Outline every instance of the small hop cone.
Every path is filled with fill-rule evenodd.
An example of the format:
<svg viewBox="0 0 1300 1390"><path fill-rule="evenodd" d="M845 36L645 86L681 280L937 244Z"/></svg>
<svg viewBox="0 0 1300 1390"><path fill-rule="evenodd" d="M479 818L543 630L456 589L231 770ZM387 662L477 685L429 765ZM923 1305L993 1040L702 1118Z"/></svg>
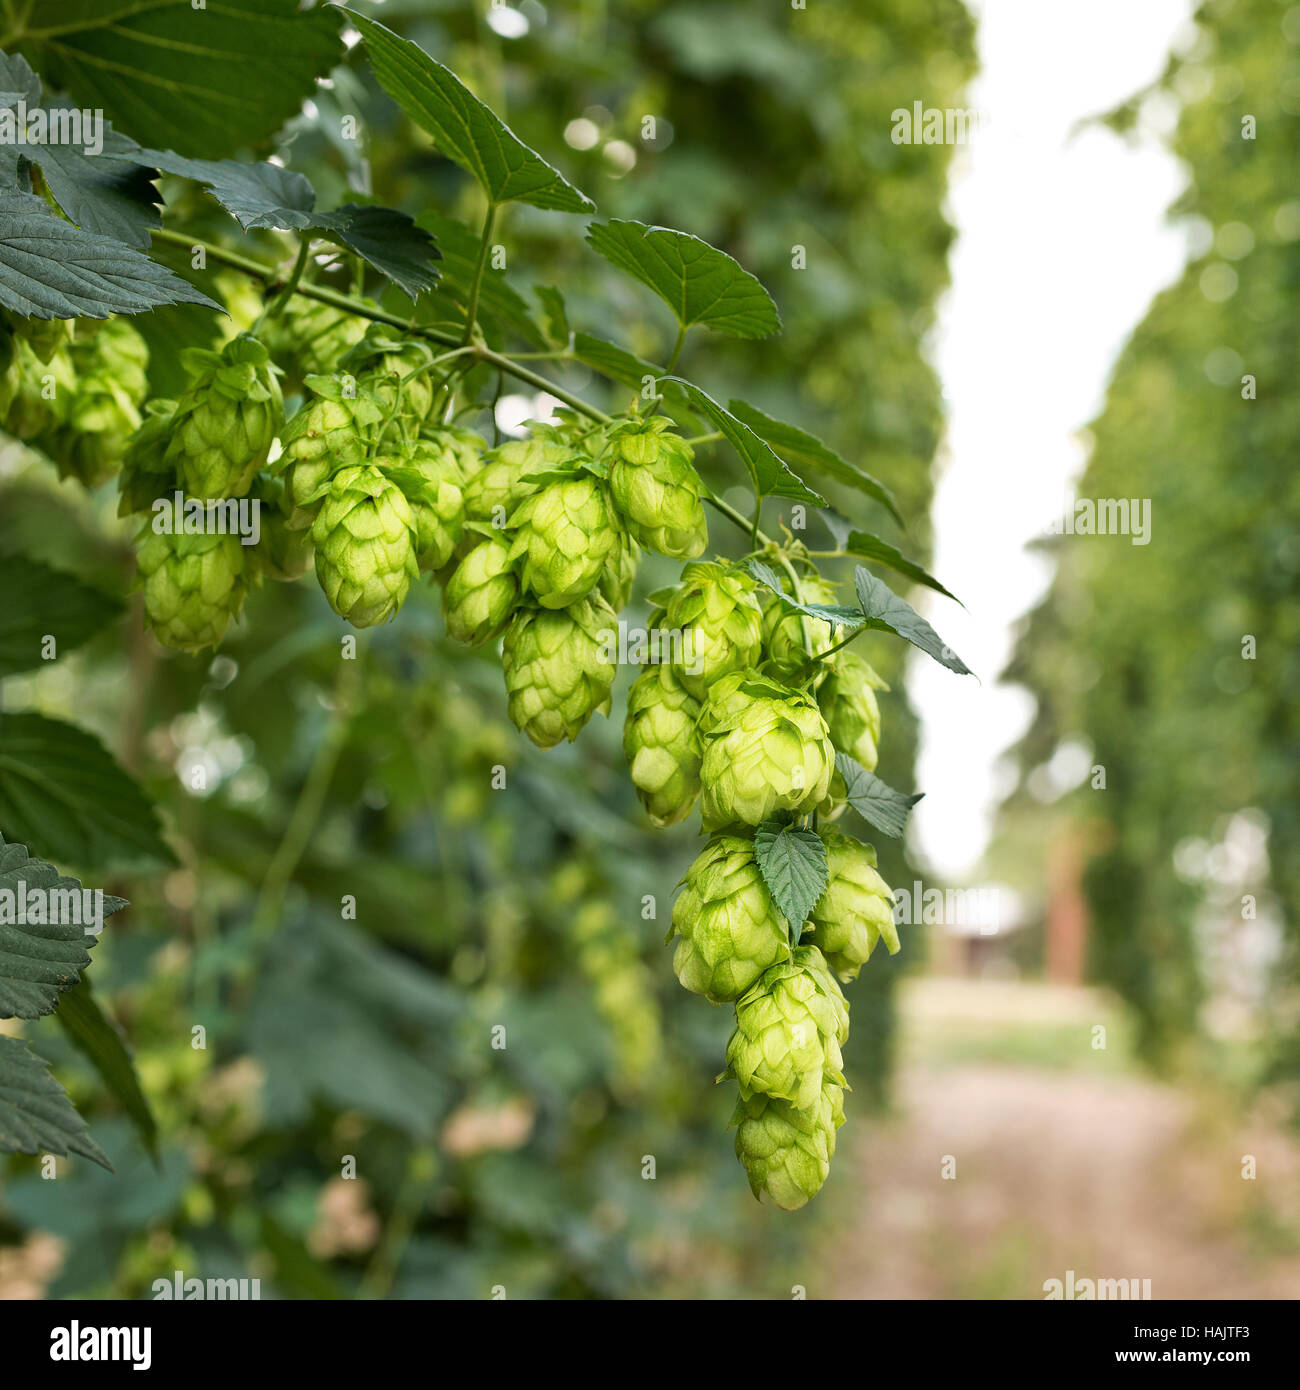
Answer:
<svg viewBox="0 0 1300 1390"><path fill-rule="evenodd" d="M109 319L89 339L75 342L68 351L77 384L63 424L41 443L56 463L61 476L78 478L88 489L102 484L117 471L128 441L141 422L140 406L147 393L148 345L128 320Z"/></svg>
<svg viewBox="0 0 1300 1390"><path fill-rule="evenodd" d="M745 1169L754 1197L770 1201L786 1211L798 1210L816 1195L828 1176L838 1128L844 1121L843 1088L829 1082L813 1104L805 1108L759 1093L739 1100L731 1122L737 1129L735 1152Z"/></svg>
<svg viewBox="0 0 1300 1390"><path fill-rule="evenodd" d="M118 479L119 494L118 515L123 516L150 511L155 501L176 490L177 482L175 471L167 456L172 430L172 416L176 402L159 398L147 402L144 418L125 444Z"/></svg>
<svg viewBox="0 0 1300 1390"><path fill-rule="evenodd" d="M209 500L246 496L258 471L266 464L271 444L283 420L283 406L277 376L264 346L251 336L242 335L231 340L219 353L201 349L185 349L181 358L195 380L177 403L169 454L186 494Z"/></svg>
<svg viewBox="0 0 1300 1390"><path fill-rule="evenodd" d="M511 563L520 563L521 587L544 608L563 608L593 591L621 544L620 533L602 482L587 474L549 484L525 500L510 519L510 526L516 533L511 552Z"/></svg>
<svg viewBox="0 0 1300 1390"><path fill-rule="evenodd" d="M672 965L683 987L716 1003L733 1001L745 994L768 968L790 956L788 929L765 884L756 861L752 841L734 836L713 837L684 875L681 892L674 903L669 938L680 935Z"/></svg>
<svg viewBox="0 0 1300 1390"><path fill-rule="evenodd" d="M629 534L621 533L619 543L602 572L597 585L598 592L616 613L623 609L630 600L637 573L641 553L638 544Z"/></svg>
<svg viewBox="0 0 1300 1390"><path fill-rule="evenodd" d="M362 466L343 469L332 478L311 530L317 578L333 610L358 628L387 622L395 616L417 574L415 522L409 504L399 488L376 467Z"/></svg>
<svg viewBox="0 0 1300 1390"><path fill-rule="evenodd" d="M448 563L461 539L464 516L463 498L457 460L433 440L420 439L390 467L384 460L384 471L398 483L411 506L416 526L416 552L420 571L440 570Z"/></svg>
<svg viewBox="0 0 1300 1390"><path fill-rule="evenodd" d="M293 581L312 567L313 554L310 536L307 532L291 529L284 514L283 500L284 484L280 479L259 479L255 486L255 498L259 504L258 512L260 533L257 542L249 551L253 569L263 577L282 582Z"/></svg>
<svg viewBox="0 0 1300 1390"><path fill-rule="evenodd" d="M540 748L551 748L566 739L573 741L595 711L609 712L609 694L616 668L611 648L616 639L616 616L599 597L584 599L564 609L525 608L518 611L507 629L503 645L503 666L510 719Z"/></svg>
<svg viewBox="0 0 1300 1390"><path fill-rule="evenodd" d="M690 560L702 553L708 543L707 523L701 498L704 486L693 464L691 447L672 431L668 420L657 417L627 422L610 431L603 456L610 461L609 484L614 503L634 538L645 548L678 560Z"/></svg>
<svg viewBox="0 0 1300 1390"><path fill-rule="evenodd" d="M45 360L40 358L23 333L14 338L13 356L4 378L4 430L18 440L29 442L49 435L66 423L77 389L77 377L66 341Z"/></svg>
<svg viewBox="0 0 1300 1390"><path fill-rule="evenodd" d="M544 439L527 439L507 442L484 456L482 466L468 478L465 488L466 519L503 529L523 501L538 491L539 483L526 480L529 475L554 466L572 456L572 449Z"/></svg>
<svg viewBox="0 0 1300 1390"><path fill-rule="evenodd" d="M835 655L832 668L818 691L818 702L836 748L852 757L867 771L874 771L877 764L881 725L880 713L875 694L876 689L887 689L883 681L861 657L851 651L843 651Z"/></svg>
<svg viewBox="0 0 1300 1390"><path fill-rule="evenodd" d="M809 917L813 940L820 949L831 969L845 982L853 980L882 937L891 955L900 951L892 894L877 870L875 849L838 832L822 831L827 851L828 887Z"/></svg>
<svg viewBox="0 0 1300 1390"><path fill-rule="evenodd" d="M824 720L812 698L754 675L738 672L716 683L701 714L703 806L702 820L705 831L737 824L757 826L781 810L800 815L817 807L826 798L834 766L834 752Z"/></svg>
<svg viewBox="0 0 1300 1390"><path fill-rule="evenodd" d="M665 603L662 625L682 632L682 651L673 668L684 687L698 699L704 699L713 683L731 672L754 666L760 658L762 635L761 612L753 580L743 572L715 562L693 562L683 568L680 585Z"/></svg>
<svg viewBox="0 0 1300 1390"><path fill-rule="evenodd" d="M743 1098L759 1092L806 1109L816 1102L826 1081L843 1086L841 1043L848 1038L848 1014L843 995L815 947L799 947L789 959L770 967L736 1005L736 1026L727 1048L728 1073L738 1081Z"/></svg>
<svg viewBox="0 0 1300 1390"><path fill-rule="evenodd" d="M634 786L654 825L669 826L687 817L700 792L700 754L696 726L700 705L681 685L668 665L652 667L635 681L628 695L623 745Z"/></svg>
<svg viewBox="0 0 1300 1390"><path fill-rule="evenodd" d="M762 669L777 680L788 680L805 670L808 656L824 650L833 643L834 635L831 624L793 610L772 593L765 604L763 616L764 654ZM804 603L835 604L839 597L833 585L815 578L802 580L799 594Z"/></svg>
<svg viewBox="0 0 1300 1390"><path fill-rule="evenodd" d="M477 647L501 634L518 604L519 590L518 581L509 561L510 541L495 532L485 534L469 532L477 541L453 570L443 589L442 608L447 632L453 639Z"/></svg>
<svg viewBox="0 0 1300 1390"><path fill-rule="evenodd" d="M238 536L211 532L192 534L158 532L146 525L137 543L137 562L142 583L146 621L161 644L191 653L220 643L230 620L239 614L247 589L247 558Z"/></svg>
<svg viewBox="0 0 1300 1390"><path fill-rule="evenodd" d="M361 339L338 360L335 370L356 376L359 391L366 391L379 402L385 417L404 418L421 426L429 417L433 402L434 389L429 370L434 354L429 344L421 338L406 336L384 325L371 324Z"/></svg>
<svg viewBox="0 0 1300 1390"><path fill-rule="evenodd" d="M279 362L292 362L296 378L333 372L337 361L364 336L367 326L366 320L329 305L295 294L276 318L270 320L263 332L268 348Z"/></svg>
<svg viewBox="0 0 1300 1390"><path fill-rule="evenodd" d="M473 430L455 426L447 426L435 428L425 428L420 435L421 444L435 446L447 456L455 469L457 483L463 490L470 479L476 475L482 467L485 448L485 440Z"/></svg>
<svg viewBox="0 0 1300 1390"><path fill-rule="evenodd" d="M311 526L332 475L344 468L365 464L368 434L382 421L382 409L368 394L346 395L338 382L325 378L314 378L307 383L314 393L286 424L282 440L282 452L275 467L286 483L283 504L291 529L306 530Z"/></svg>

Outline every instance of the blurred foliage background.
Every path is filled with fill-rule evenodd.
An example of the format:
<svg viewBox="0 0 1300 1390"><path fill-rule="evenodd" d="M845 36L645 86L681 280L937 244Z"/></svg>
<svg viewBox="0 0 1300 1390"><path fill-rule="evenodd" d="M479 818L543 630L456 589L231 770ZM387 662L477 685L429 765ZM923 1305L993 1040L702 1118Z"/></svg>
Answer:
<svg viewBox="0 0 1300 1390"><path fill-rule="evenodd" d="M806 1278L800 1243L853 1197L858 1178L842 1163L804 1220L753 1204L731 1150L729 1094L713 1087L730 1022L676 985L662 941L674 885L695 851L692 831L652 832L630 791L619 746L621 679L610 721L595 720L576 746L540 756L507 724L497 665L446 642L431 593L414 594L393 626L361 635L359 661L339 662L340 627L313 583L261 588L215 659L175 657L144 636L135 609L88 647L36 675L5 682L5 707L68 717L99 734L159 802L179 863L164 875L129 873L112 864L61 865L132 900L95 949L94 986L125 1028L164 1133L157 1173L91 1073L51 1029L40 1039L118 1170L114 1177L78 1161L44 1182L30 1160L8 1159L0 1192L0 1278L9 1292L138 1297L171 1271L263 1279L263 1296L303 1297L580 1296L779 1294ZM595 1L505 11L436 0L389 0L380 17L449 65L611 214L683 228L727 250L768 284L783 313L784 336L755 344L701 336L688 346L682 368L720 400L737 393L818 433L891 486L912 526L906 537L854 495L833 500L923 561L940 395L921 348L944 284L950 231L941 212L950 148L892 145L890 112L924 94L929 106L956 106L973 66L972 24L959 0L823 0L811 7ZM419 216L480 218L475 191L353 66L343 66L285 132L274 152L313 181L327 207L359 188ZM131 554L111 489L89 497L29 451L0 452L0 544L118 591L130 581ZM584 248L580 222L515 206L499 230L509 284L540 278L563 287L574 325L662 360L673 336L657 304ZM853 990L850 1129L883 1097L889 1079L893 980L923 944L914 932L903 958L873 963ZM894 643L867 641L863 650L889 680L880 775L910 788L915 739ZM213 317L185 307L147 315L155 390L175 390L176 347L222 331ZM165 189L181 226L229 242L229 224L194 190ZM625 401L576 367L559 380L603 406ZM235 319L247 311L247 284L220 279ZM893 843L880 846L886 879L909 876ZM281 258L288 243L257 232L254 247ZM730 465L720 453L704 465L716 487ZM340 139L341 117L358 117L361 140ZM1206 478L1226 461L1205 442ZM355 1155L357 1182L340 1178L343 1155ZM646 593L670 576L643 565ZM493 767L507 768L507 788L491 790Z"/></svg>

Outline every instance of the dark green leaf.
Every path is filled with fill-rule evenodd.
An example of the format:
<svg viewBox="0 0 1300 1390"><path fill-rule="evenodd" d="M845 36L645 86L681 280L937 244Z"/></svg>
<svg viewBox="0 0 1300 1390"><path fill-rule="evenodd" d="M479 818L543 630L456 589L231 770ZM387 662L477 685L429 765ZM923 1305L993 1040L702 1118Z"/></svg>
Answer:
<svg viewBox="0 0 1300 1390"><path fill-rule="evenodd" d="M824 841L812 831L777 821L767 821L755 831L755 856L765 884L797 937L809 914L825 891L828 883L827 853Z"/></svg>
<svg viewBox="0 0 1300 1390"><path fill-rule="evenodd" d="M347 9L365 39L368 54L378 82L416 123L434 137L440 151L474 175L493 204L519 200L540 208L574 213L593 212L595 204L524 143L449 70L414 44L371 19Z"/></svg>
<svg viewBox="0 0 1300 1390"><path fill-rule="evenodd" d="M785 591L777 574L767 564L755 559L745 561L745 567L753 577L777 594L786 607L793 611L826 621L834 631L843 626L856 626L861 623L862 615L859 609L846 605L804 604L798 601Z"/></svg>
<svg viewBox="0 0 1300 1390"><path fill-rule="evenodd" d="M87 867L102 867L124 863L174 863L174 857L163 841L156 812L136 782L125 773L97 739L79 728L32 713L0 715L0 833L60 862Z"/></svg>
<svg viewBox="0 0 1300 1390"><path fill-rule="evenodd" d="M0 678L41 666L46 659L41 648L47 637L55 639L55 657L65 654L101 631L120 614L122 606L118 599L88 586L71 574L57 571L21 555L0 555Z"/></svg>
<svg viewBox="0 0 1300 1390"><path fill-rule="evenodd" d="M848 462L813 435L793 425L774 419L746 402L733 399L730 403L731 412L771 446L783 458L796 467L826 476L860 491L880 502L902 526L902 519L892 495L885 486L855 465Z"/></svg>
<svg viewBox="0 0 1300 1390"><path fill-rule="evenodd" d="M244 146L263 146L313 91L315 78L328 72L342 54L338 20L324 5L303 11L297 0L221 0L198 9L187 0L38 0L25 14L24 36L17 42L49 84L68 89L78 106L101 109L119 130L142 142L154 141L163 130L184 154L220 158Z"/></svg>
<svg viewBox="0 0 1300 1390"><path fill-rule="evenodd" d="M805 486L801 481L758 435L699 388L681 378L668 376L661 379L661 383L675 383L683 389L691 405L707 417L737 451L749 472L758 496L778 496L818 506L825 505L825 499Z"/></svg>
<svg viewBox="0 0 1300 1390"><path fill-rule="evenodd" d="M301 174L269 162L243 162L235 160L207 160L188 158L169 150L147 148L136 151L132 158L164 172L194 180L207 186L215 199L238 220L243 229L262 228L282 230L304 230L315 225L315 194L310 182Z"/></svg>
<svg viewBox="0 0 1300 1390"><path fill-rule="evenodd" d="M670 307L683 329L698 323L739 338L764 338L780 330L781 323L774 302L760 282L724 252L687 233L628 220L614 220L589 227L587 240L600 255L653 290Z"/></svg>
<svg viewBox="0 0 1300 1390"><path fill-rule="evenodd" d="M61 875L52 864L30 857L25 845L0 839L0 1017L36 1018L54 1011L60 992L76 985L80 971L90 964L89 949L93 946L104 919L126 904L123 899L82 889L79 880ZM56 920L28 921L38 915Z"/></svg>
<svg viewBox="0 0 1300 1390"><path fill-rule="evenodd" d="M855 581L859 601L866 621L865 626L877 630L891 631L909 641L946 667L960 674L973 674L961 659L942 640L934 629L901 598L862 566L856 566Z"/></svg>
<svg viewBox="0 0 1300 1390"><path fill-rule="evenodd" d="M551 343L560 348L567 348L571 335L564 298L560 290L552 286L534 286L533 291L543 308L547 336Z"/></svg>
<svg viewBox="0 0 1300 1390"><path fill-rule="evenodd" d="M848 804L875 828L895 838L901 837L910 811L922 798L924 794L905 795L890 787L848 755L836 752L836 766L846 784Z"/></svg>
<svg viewBox="0 0 1300 1390"><path fill-rule="evenodd" d="M0 1035L0 1152L55 1155L80 1154L112 1172L112 1165L90 1137L86 1124L63 1089L50 1073L47 1063L33 1052L24 1040Z"/></svg>
<svg viewBox="0 0 1300 1390"><path fill-rule="evenodd" d="M317 214L314 224L349 248L392 281L412 300L436 283L439 274L433 264L439 254L430 236L405 213L381 206L346 204L330 212Z"/></svg>
<svg viewBox="0 0 1300 1390"><path fill-rule="evenodd" d="M89 977L83 977L76 986L65 992L59 1002L56 1017L73 1043L86 1055L111 1093L121 1104L135 1126L145 1147L154 1159L158 1157L156 1120L140 1085L132 1059L117 1025L105 1014L91 990Z"/></svg>
<svg viewBox="0 0 1300 1390"><path fill-rule="evenodd" d="M104 318L111 314L136 314L163 304L186 302L221 309L216 303L163 266L116 241L78 228L57 215L40 196L15 190L0 191L0 304L17 313L44 319L80 317Z"/></svg>
<svg viewBox="0 0 1300 1390"><path fill-rule="evenodd" d="M856 530L848 520L829 508L822 511L822 516L838 547L845 552L883 565L960 603L959 599L920 566L906 557L895 547L873 534Z"/></svg>

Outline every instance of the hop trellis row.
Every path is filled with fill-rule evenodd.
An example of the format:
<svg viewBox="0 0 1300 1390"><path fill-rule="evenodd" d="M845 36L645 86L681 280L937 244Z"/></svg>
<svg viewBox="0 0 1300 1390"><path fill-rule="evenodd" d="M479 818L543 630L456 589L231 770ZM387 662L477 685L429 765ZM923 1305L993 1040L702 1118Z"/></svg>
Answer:
<svg viewBox="0 0 1300 1390"><path fill-rule="evenodd" d="M256 585L314 576L333 611L357 629L390 622L418 584L437 585L447 635L473 648L497 644L510 720L542 750L576 739L594 713L611 711L620 612L630 601L645 551L681 563L677 582L651 595L651 627L674 638L630 684L622 739L631 781L651 823L666 828L698 812L705 845L686 870L670 913L674 971L684 988L736 1013L721 1077L736 1084L735 1147L755 1195L795 1210L824 1185L844 1112L849 1007L843 992L881 943L898 952L891 897L871 846L829 826L850 806L880 832L899 836L913 801L874 777L881 734L880 679L848 643L867 630L894 632L960 674L968 670L909 605L858 564L850 603L817 563L865 558L947 593L890 544L823 512L834 548L815 552L787 531L776 541L760 529L765 497L823 506L776 450L897 511L882 485L818 440L739 401L726 409L673 371L692 326L758 339L778 331L776 307L759 282L724 253L684 233L621 220L589 228L589 245L669 303L681 329L665 370L652 376L613 344L596 369L626 389L639 377L641 391L626 411L611 418L488 342L477 312L498 207L516 199L557 211L589 213L590 201L518 140L448 70L372 21L355 15L382 84L399 68L424 72L415 116L479 181L489 206L476 267L453 298L465 322L419 327L361 297L368 271L355 259L355 298L303 278L312 242L298 209L283 225L299 237L290 274L204 242L216 262L261 282L266 297L227 294L227 306L244 326L219 346L181 350L184 389L174 399L148 398L148 348L125 318L52 320L0 313L0 397L10 434L48 453L63 474L95 488L117 475L120 516L133 520L144 619L160 643L191 653L218 646ZM494 401L481 366L549 392L568 406L495 448L462 421L490 417ZM377 219L403 246L401 255L369 261L413 298L434 285L433 243L394 213ZM727 442L744 460L756 493L752 519L716 495L698 472L694 446ZM573 919L581 962L593 979L631 949L608 921L583 909ZM648 1022L624 997L597 990L630 1056L645 1046ZM709 554L708 507L741 528L750 550L735 560ZM233 503L256 504L257 537L232 534L214 519ZM548 286L538 296L562 322L552 359L575 355L562 298ZM212 515L212 526L159 526L159 499L176 515ZM488 146L507 151L504 182L471 151ZM688 441L675 418L713 427ZM213 196L243 207L215 173ZM169 228L158 239L189 248L189 236ZM280 226L269 206L258 225ZM391 88L404 105L415 88Z"/></svg>

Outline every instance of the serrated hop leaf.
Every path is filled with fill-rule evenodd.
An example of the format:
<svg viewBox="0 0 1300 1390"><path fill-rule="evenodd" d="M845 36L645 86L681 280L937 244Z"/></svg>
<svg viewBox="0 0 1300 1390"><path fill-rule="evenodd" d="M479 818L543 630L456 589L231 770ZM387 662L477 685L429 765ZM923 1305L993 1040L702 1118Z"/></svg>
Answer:
<svg viewBox="0 0 1300 1390"><path fill-rule="evenodd" d="M464 512L459 470L455 456L436 442L421 438L390 464L388 460L379 461L384 470L401 488L411 506L416 525L416 545L417 561L421 571L442 569L450 560L462 536Z"/></svg>
<svg viewBox="0 0 1300 1390"><path fill-rule="evenodd" d="M508 521L523 501L538 491L539 484L525 480L529 474L540 472L572 457L571 448L546 439L512 440L487 453L480 468L470 476L465 487L466 518L504 530Z"/></svg>
<svg viewBox="0 0 1300 1390"><path fill-rule="evenodd" d="M673 669L685 688L702 701L715 681L732 672L754 666L760 657L762 635L761 612L753 580L742 571L721 563L696 561L684 567L679 586L665 604L662 626L681 632L681 650Z"/></svg>
<svg viewBox="0 0 1300 1390"><path fill-rule="evenodd" d="M92 336L75 342L68 351L77 383L64 422L39 442L56 464L61 476L77 477L88 489L99 485L113 475L120 463L128 441L141 422L140 406L147 393L148 345L128 320L108 319Z"/></svg>
<svg viewBox="0 0 1300 1390"><path fill-rule="evenodd" d="M737 1128L735 1151L747 1174L754 1197L769 1200L788 1212L799 1209L815 1196L828 1176L839 1126L844 1122L843 1087L828 1082L812 1105L802 1108L760 1093L739 1100L730 1123Z"/></svg>
<svg viewBox="0 0 1300 1390"><path fill-rule="evenodd" d="M303 405L286 424L282 439L282 453L275 466L286 482L283 504L291 529L307 529L312 524L331 475L344 468L360 466L365 463L368 433L383 418L379 404L366 394L347 396L337 382L315 377L307 384L317 394Z"/></svg>
<svg viewBox="0 0 1300 1390"><path fill-rule="evenodd" d="M790 956L789 937L785 920L770 895L757 864L752 841L736 836L715 836L688 869L672 911L672 924L668 939L680 934L672 965L684 988L718 1003L733 1001L745 994L768 968Z"/></svg>
<svg viewBox="0 0 1300 1390"><path fill-rule="evenodd" d="M358 628L388 622L395 615L417 575L415 518L402 491L375 466L345 468L333 476L311 529L317 578L335 612Z"/></svg>
<svg viewBox="0 0 1300 1390"><path fill-rule="evenodd" d="M238 536L210 531L194 534L157 532L148 524L137 539L136 554L143 590L145 620L157 639L166 646L191 652L219 644L231 619L239 614L248 586L248 561Z"/></svg>
<svg viewBox="0 0 1300 1390"><path fill-rule="evenodd" d="M540 748L551 748L565 739L573 741L595 711L609 712L609 693L616 670L613 649L616 642L617 615L596 595L563 609L527 608L518 611L506 631L503 646L503 667L511 721Z"/></svg>
<svg viewBox="0 0 1300 1390"><path fill-rule="evenodd" d="M855 653L846 650L836 654L829 673L818 691L818 702L836 748L850 755L869 772L877 766L881 724L875 689L888 688L866 661Z"/></svg>
<svg viewBox="0 0 1300 1390"><path fill-rule="evenodd" d="M549 484L525 500L510 518L510 528L516 533L510 554L511 563L520 563L521 588L545 608L563 608L592 592L621 544L620 532L603 483L587 473Z"/></svg>
<svg viewBox="0 0 1300 1390"><path fill-rule="evenodd" d="M789 679L806 666L808 656L823 650L833 643L834 636L832 626L823 620L792 610L768 589L764 595L763 624L763 670L778 679ZM807 578L800 582L800 597L804 603L835 604L838 600L838 595L834 585L816 578ZM815 680L820 681L823 673L819 672Z"/></svg>
<svg viewBox="0 0 1300 1390"><path fill-rule="evenodd" d="M805 1109L816 1102L826 1081L843 1086L841 1046L848 1033L848 1010L843 995L816 947L799 947L789 959L771 966L736 1004L736 1027L727 1046L728 1073L738 1082L744 1099L757 1091Z"/></svg>
<svg viewBox="0 0 1300 1390"><path fill-rule="evenodd" d="M609 484L612 498L633 537L648 549L676 559L689 560L702 553L709 537L702 499L703 484L692 462L693 454L689 445L671 430L670 422L662 417L629 421L610 430L602 457L610 461Z"/></svg>
<svg viewBox="0 0 1300 1390"><path fill-rule="evenodd" d="M823 954L829 967L845 982L854 979L882 937L891 955L900 949L891 891L877 871L875 849L841 833L823 831L821 835L827 846L828 887L809 917L813 941Z"/></svg>
<svg viewBox="0 0 1300 1390"><path fill-rule="evenodd" d="M834 752L824 720L812 698L752 673L735 672L715 684L699 718L702 747L701 779L703 788L702 821L706 831L737 824L756 826L783 810L799 815L816 808L826 797L834 766Z"/></svg>
<svg viewBox="0 0 1300 1390"><path fill-rule="evenodd" d="M258 517L260 532L257 542L250 550L249 556L254 572L269 579L285 582L298 578L312 566L313 553L310 535L305 531L291 529L284 514L283 497L285 485L281 479L258 479L255 484L254 495L259 504Z"/></svg>
<svg viewBox="0 0 1300 1390"><path fill-rule="evenodd" d="M700 791L700 749L695 727L700 707L698 701L686 691L668 665L651 667L635 681L629 692L622 744L636 791L654 824L664 827L683 820L690 811Z"/></svg>
<svg viewBox="0 0 1300 1390"><path fill-rule="evenodd" d="M602 572L597 585L598 592L616 612L622 610L629 602L635 582L641 555L640 547L632 537L625 532L619 532L619 543Z"/></svg>
<svg viewBox="0 0 1300 1390"><path fill-rule="evenodd" d="M258 470L266 464L270 447L283 419L283 406L276 371L263 344L248 335L239 335L217 352L201 349L185 349L180 356L193 380L176 405L169 456L187 494L209 500L246 496Z"/></svg>
<svg viewBox="0 0 1300 1390"><path fill-rule="evenodd" d="M486 535L470 532L477 540L452 571L443 589L442 609L448 635L471 646L480 645L498 636L504 629L515 609L519 595L518 579L509 561L510 544L507 538L495 532Z"/></svg>
<svg viewBox="0 0 1300 1390"><path fill-rule="evenodd" d="M413 421L418 426L428 420L433 402L434 385L430 368L436 352L428 342L386 326L372 323L361 338L338 362L338 369L356 376L358 387L372 394L382 407L386 418L391 415Z"/></svg>
<svg viewBox="0 0 1300 1390"><path fill-rule="evenodd" d="M5 431L19 440L31 442L54 431L66 422L75 396L77 380L70 353L65 345L53 352L47 361L42 361L25 337L15 337L13 357L0 383L0 407L3 411Z"/></svg>

